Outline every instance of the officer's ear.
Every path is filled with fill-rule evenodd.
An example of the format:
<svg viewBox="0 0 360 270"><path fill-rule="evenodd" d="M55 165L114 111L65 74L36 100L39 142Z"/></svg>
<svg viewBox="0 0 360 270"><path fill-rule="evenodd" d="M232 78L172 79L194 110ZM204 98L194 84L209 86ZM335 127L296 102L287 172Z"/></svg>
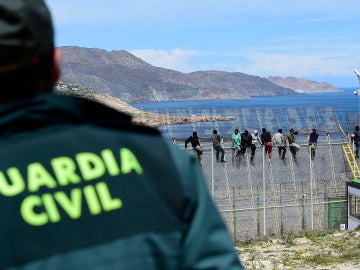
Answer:
<svg viewBox="0 0 360 270"><path fill-rule="evenodd" d="M61 71L60 63L61 61L61 53L60 49L56 48L54 50L54 56L52 70L52 82L54 86L58 81L60 79Z"/></svg>

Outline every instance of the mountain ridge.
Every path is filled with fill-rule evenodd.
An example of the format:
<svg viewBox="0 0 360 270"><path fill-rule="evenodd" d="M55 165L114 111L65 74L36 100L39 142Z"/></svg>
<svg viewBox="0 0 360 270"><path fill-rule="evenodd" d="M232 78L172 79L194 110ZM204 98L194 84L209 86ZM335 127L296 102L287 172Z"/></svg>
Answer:
<svg viewBox="0 0 360 270"><path fill-rule="evenodd" d="M325 92L339 92L341 91L330 84L325 82L317 82L315 81L292 77L291 76L283 78L284 77L276 76L271 76L267 78L269 79L268 80L275 84L279 85L283 87L290 88L294 90L299 93L304 93Z"/></svg>
<svg viewBox="0 0 360 270"><path fill-rule="evenodd" d="M229 99L242 99L257 96L292 95L299 94L298 90L294 90L294 86L290 85L293 89L271 82L269 79L238 72L230 72L211 70L186 73L154 66L144 61L125 50L119 50L107 51L103 49L68 46L59 48L62 52L62 81L73 83L89 87L97 93L113 96L127 103L169 101L192 100Z"/></svg>

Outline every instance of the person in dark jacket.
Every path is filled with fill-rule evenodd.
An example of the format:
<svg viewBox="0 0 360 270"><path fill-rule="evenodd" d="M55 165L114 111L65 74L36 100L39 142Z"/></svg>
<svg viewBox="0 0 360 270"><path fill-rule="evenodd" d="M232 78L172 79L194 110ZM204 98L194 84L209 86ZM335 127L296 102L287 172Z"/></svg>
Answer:
<svg viewBox="0 0 360 270"><path fill-rule="evenodd" d="M247 148L250 148L251 150L252 138L250 134L249 134L248 130L245 130L242 134L241 132L240 141L241 154L244 155L246 152Z"/></svg>
<svg viewBox="0 0 360 270"><path fill-rule="evenodd" d="M1 213L0 240L0 269L78 269L147 269L242 269L230 235L208 192L204 177L198 162L184 151L162 137L158 130L133 124L131 117L94 101L68 96L60 96L53 93L52 89L60 74L59 55L54 47L51 17L43 0L0 0L0 84L2 88L0 95L0 196Z"/></svg>
<svg viewBox="0 0 360 270"><path fill-rule="evenodd" d="M266 130L266 128L262 128L262 134L260 136L263 146L264 144L265 150L264 148L266 155L267 153L268 159L269 160L271 160L272 156L272 138L271 133Z"/></svg>
<svg viewBox="0 0 360 270"><path fill-rule="evenodd" d="M357 125L354 130L352 134L351 135L351 141L355 146L355 157L358 158L359 158L360 144L360 127Z"/></svg>
<svg viewBox="0 0 360 270"><path fill-rule="evenodd" d="M199 138L196 131L193 131L192 135L188 137L185 141L185 148L187 148L188 143L190 143L194 151L197 155L198 159L201 160L201 157L203 153L202 147L201 149Z"/></svg>
<svg viewBox="0 0 360 270"><path fill-rule="evenodd" d="M315 128L313 128L311 133L309 135L308 145L310 146L311 154L311 159L314 159L315 155L315 152L317 144L317 140L319 136L317 132L317 129Z"/></svg>

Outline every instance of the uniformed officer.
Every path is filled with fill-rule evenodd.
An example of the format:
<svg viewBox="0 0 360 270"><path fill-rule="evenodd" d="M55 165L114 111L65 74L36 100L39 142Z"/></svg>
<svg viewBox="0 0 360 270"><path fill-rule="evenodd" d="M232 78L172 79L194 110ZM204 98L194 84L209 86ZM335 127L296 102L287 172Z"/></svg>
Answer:
<svg viewBox="0 0 360 270"><path fill-rule="evenodd" d="M0 246L0 269L161 269L242 269L230 235L209 194L200 168L195 159L163 138L157 130L133 124L130 117L98 103L80 98L59 96L52 93L52 89L60 74L58 50L54 49L53 29L49 12L43 0L0 0L0 203L1 207Z"/></svg>

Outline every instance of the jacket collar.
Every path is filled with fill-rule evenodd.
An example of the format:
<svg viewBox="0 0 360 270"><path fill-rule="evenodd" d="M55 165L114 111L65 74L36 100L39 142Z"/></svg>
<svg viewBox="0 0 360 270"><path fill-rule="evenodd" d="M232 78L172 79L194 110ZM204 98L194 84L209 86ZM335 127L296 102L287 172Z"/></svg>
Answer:
<svg viewBox="0 0 360 270"><path fill-rule="evenodd" d="M117 128L128 128L132 126L131 116L96 102L82 98L67 96L62 96L51 93L44 93L31 98L7 102L0 105L0 137L15 133L13 132L29 131L53 125L93 123L94 124ZM149 128L144 127L145 129L155 131Z"/></svg>

